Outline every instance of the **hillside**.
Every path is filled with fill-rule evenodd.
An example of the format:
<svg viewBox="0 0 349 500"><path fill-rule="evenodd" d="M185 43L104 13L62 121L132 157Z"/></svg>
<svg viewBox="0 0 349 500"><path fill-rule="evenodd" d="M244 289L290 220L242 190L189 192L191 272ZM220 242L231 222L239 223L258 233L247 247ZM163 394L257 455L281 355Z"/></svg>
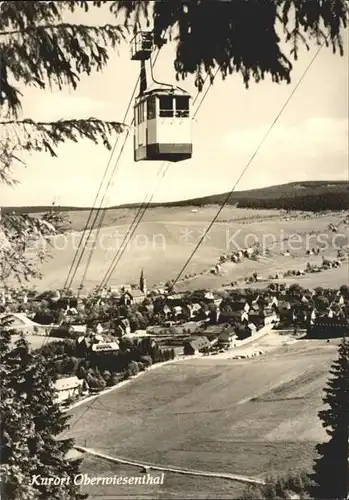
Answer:
<svg viewBox="0 0 349 500"><path fill-rule="evenodd" d="M349 208L349 181L310 181L308 182L295 182L263 188L243 191L234 192L231 194L227 203L230 205L237 205L241 208L253 208L303 210L307 211L334 210L341 210ZM226 192L220 194L180 201L153 205L156 206L190 206L218 205L224 203L230 192Z"/></svg>
<svg viewBox="0 0 349 500"><path fill-rule="evenodd" d="M228 200L227 204L232 205L237 205L242 208L286 209L293 210L315 211L328 210L342 210L349 209L349 181L307 181L305 182L295 182L256 189L243 191L239 191L232 193ZM217 205L222 204L226 199L229 192L202 197L171 202L150 203L150 207L175 207ZM26 206L21 207L3 207L1 212L6 213L14 211L21 213L37 213L44 212L51 209L51 206ZM61 206L56 209L62 212L88 212L92 208L86 207ZM101 211L100 215L104 212L117 209L136 208L142 205L139 203L109 207Z"/></svg>
<svg viewBox="0 0 349 500"><path fill-rule="evenodd" d="M336 346L321 341L309 342L300 340L279 346L283 341L275 334L262 342L264 353L268 344L278 343L278 347L253 360L237 360L208 357L172 363L147 373L112 392L101 396L98 407L91 408L86 418L83 405L72 410L72 427L67 436L76 439L77 444L100 450L113 456L170 466L215 472L223 472L254 476L310 468L315 454L315 445L325 439L326 435L317 416L323 389L327 379L329 366L336 355Z"/></svg>

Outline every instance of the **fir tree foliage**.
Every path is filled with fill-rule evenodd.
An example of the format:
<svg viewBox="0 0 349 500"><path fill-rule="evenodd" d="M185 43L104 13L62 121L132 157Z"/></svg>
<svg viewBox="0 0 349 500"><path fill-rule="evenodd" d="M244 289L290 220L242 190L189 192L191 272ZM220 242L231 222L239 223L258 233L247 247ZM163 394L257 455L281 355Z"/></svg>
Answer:
<svg viewBox="0 0 349 500"><path fill-rule="evenodd" d="M326 407L319 412L319 417L329 437L329 441L318 445L317 450L319 457L315 462L314 471L312 478L315 483L312 493L315 498L346 499L349 493L349 338L344 338L339 348L339 353L338 358L333 364L330 370L330 378L327 386L324 390L325 394L323 401Z"/></svg>
<svg viewBox="0 0 349 500"><path fill-rule="evenodd" d="M93 118L65 120L54 122L38 123L29 118L21 119L21 101L23 96L17 85L33 86L42 89L57 87L60 91L64 87L76 90L81 74L90 75L92 71L101 71L107 64L109 57L108 49L116 48L123 39L123 28L117 25L92 26L64 23L64 14L83 8L85 11L100 6L101 2L23 2L5 1L0 3L0 110L2 118L0 125L2 142L0 150L0 179L12 183L11 171L13 164L21 160L21 153L45 151L56 157L56 147L66 141L77 142L79 138L86 138L96 143L100 142L111 150L110 137L123 131L124 125L116 121L104 121Z"/></svg>
<svg viewBox="0 0 349 500"><path fill-rule="evenodd" d="M49 86L58 86L59 90L66 86L76 89L79 81L79 74L90 74L92 70L102 71L109 59L107 48L115 48L123 37L122 30L119 26L106 25L102 26L93 26L70 24L63 21L63 16L67 10L73 11L80 7L87 9L91 6L96 6L100 2L25 2L3 1L0 6L1 97L0 103L7 106L7 115L16 116L21 109L21 95L11 82L11 78L19 82L44 89Z"/></svg>
<svg viewBox="0 0 349 500"><path fill-rule="evenodd" d="M53 383L55 379L52 363L39 355L30 353L27 342L22 337L17 341L15 347L11 346L10 334L6 328L1 327L0 344L1 365L0 363L1 411L0 431L1 459L0 471L3 498L14 500L77 500L85 498L74 483L73 478L79 471L80 462L67 460L67 453L73 446L72 440L60 440L56 438L68 427L69 416L63 414L55 401L55 391ZM37 484L33 480L37 475L47 478L67 478L58 484Z"/></svg>
<svg viewBox="0 0 349 500"><path fill-rule="evenodd" d="M50 246L52 241L52 237L69 229L69 221L52 206L52 209L38 217L31 216L24 213L6 213L0 217L0 281L4 284L14 279L18 282L26 282L34 278L41 278L40 265L44 260L50 256ZM36 252L28 252L33 249L34 248Z"/></svg>
<svg viewBox="0 0 349 500"><path fill-rule="evenodd" d="M159 0L152 2L145 0L134 1L122 0L112 3L110 8L118 14L122 12L130 25L139 26L145 17L154 27L155 41L160 48L165 32L178 44L174 66L178 79L185 78L190 74L196 74L196 85L201 89L207 74L213 80L218 66L223 77L236 72L241 75L246 86L253 80L258 82L269 75L274 82L290 81L293 67L291 59L297 59L301 46L309 48L310 42L330 44L334 52L338 51L343 54L342 28L347 26L348 2L344 0L238 0L231 1L211 0L189 0L185 1ZM290 49L288 54L282 45L282 41Z"/></svg>
<svg viewBox="0 0 349 500"><path fill-rule="evenodd" d="M249 486L242 492L241 500L276 500L298 498L301 500L307 500L311 498L309 494L309 489L311 482L306 472L290 472L290 473L277 476L270 476L266 478L264 485L257 485Z"/></svg>

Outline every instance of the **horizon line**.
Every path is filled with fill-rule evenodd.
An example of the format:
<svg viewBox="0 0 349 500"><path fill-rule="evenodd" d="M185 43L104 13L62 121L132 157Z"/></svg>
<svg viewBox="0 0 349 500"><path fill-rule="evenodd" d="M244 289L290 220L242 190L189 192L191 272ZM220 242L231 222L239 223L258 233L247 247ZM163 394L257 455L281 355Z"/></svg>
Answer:
<svg viewBox="0 0 349 500"><path fill-rule="evenodd" d="M77 206L68 204L64 205L59 205L52 202L51 204L35 205L14 205L0 206L0 209L19 208L46 208L48 207L67 208L78 210L107 210L121 208L126 208L132 206L138 206L143 204L145 202L139 201L122 203L119 205L110 205L103 207L94 207L90 205L82 206ZM290 185L311 183L314 184L324 184L328 183L337 184L342 184L349 183L349 180L345 179L341 180L332 180L314 180L292 181L286 183L269 185L264 187L245 189L231 192L236 194L249 192L266 190L272 188ZM164 200L150 203L149 206L158 206L162 204L173 204L186 202L203 199L209 197L222 195L226 195L229 191L214 193L201 196L169 201L170 200Z"/></svg>

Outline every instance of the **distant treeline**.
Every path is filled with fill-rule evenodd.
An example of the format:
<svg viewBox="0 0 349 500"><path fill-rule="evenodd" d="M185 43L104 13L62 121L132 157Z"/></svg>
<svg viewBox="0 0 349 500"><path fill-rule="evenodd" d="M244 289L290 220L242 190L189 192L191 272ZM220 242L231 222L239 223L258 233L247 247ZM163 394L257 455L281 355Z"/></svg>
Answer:
<svg viewBox="0 0 349 500"><path fill-rule="evenodd" d="M313 195L309 194L304 196L298 196L283 198L257 199L245 199L238 202L238 206L241 208L266 209L278 209L293 210L317 212L329 210L349 210L349 191L339 193L331 193L331 192L320 195Z"/></svg>
<svg viewBox="0 0 349 500"><path fill-rule="evenodd" d="M36 214L45 213L53 210L57 212L64 212L89 211L93 208L85 207L63 206L52 206L46 206L18 206L12 207L10 206L6 207L2 207L2 213L5 214L15 212L18 214Z"/></svg>
<svg viewBox="0 0 349 500"><path fill-rule="evenodd" d="M280 209L310 211L341 210L349 208L349 181L309 181L300 183L296 182L264 188L228 193L229 192L186 200L150 204L154 207L184 207L188 206L201 207L209 205L220 205L224 203L228 206L237 206L241 208L270 209Z"/></svg>
<svg viewBox="0 0 349 500"><path fill-rule="evenodd" d="M220 205L224 203L231 206L237 206L243 208L300 210L305 211L341 210L349 208L349 181L307 181L305 182L295 182L250 190L216 194L198 198L169 202L150 203L148 207L201 207L209 205ZM51 211L53 206L43 206L39 207L2 207L2 214L14 211L18 213L37 213ZM94 210L94 214L98 210L87 207L55 206L54 209L60 212L80 212ZM138 208L143 205L139 203L130 203L106 208L99 211L101 214L109 211L130 208Z"/></svg>

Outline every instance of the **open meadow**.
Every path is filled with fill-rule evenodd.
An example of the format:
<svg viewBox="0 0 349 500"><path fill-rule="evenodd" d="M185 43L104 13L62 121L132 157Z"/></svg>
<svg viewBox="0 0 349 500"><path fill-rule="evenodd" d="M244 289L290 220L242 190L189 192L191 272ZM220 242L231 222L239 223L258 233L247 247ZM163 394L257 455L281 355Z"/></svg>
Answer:
<svg viewBox="0 0 349 500"><path fill-rule="evenodd" d="M288 285L296 283L307 289L313 289L317 287L337 289L342 285L349 283L349 262L343 264L343 266L338 268L334 268L317 273L306 274L305 276L298 276L272 281L275 282L285 283ZM256 283L250 283L245 286L249 288L262 289L266 287L266 282L258 282Z"/></svg>
<svg viewBox="0 0 349 500"><path fill-rule="evenodd" d="M315 264L321 263L322 255L336 256L335 248L348 244L348 229L338 233L331 233L328 228L330 223L338 225L343 218L343 214L316 216L297 214L290 215L280 211L239 209L234 207L227 207L222 212L219 219L214 225L185 271L182 276L193 277L184 281L180 286L187 289L208 287L216 288L256 272L267 277L271 272L284 271L294 268L304 268L307 262ZM143 267L149 286L158 285L176 277L182 267L200 239L218 209L215 205L193 209L189 207L157 208L149 209L133 235L109 282L112 286L127 283L138 283L140 272ZM137 213L136 209L120 209L119 217L115 214L110 223L115 225L93 230L73 283L73 288L79 286L89 258L90 249L94 247L94 253L85 276L84 285L87 292L100 283L127 234L131 223ZM63 286L82 234L76 231L71 234L58 236L52 240L51 258L42 266L43 279L37 282L38 288L55 288ZM270 249L268 256L259 261L246 260L238 264L228 263L224 265L222 275L209 275L205 273L216 264L222 254L231 252L253 245L257 240ZM318 246L321 242L326 247L321 255L305 257L305 249ZM286 240L291 237L301 238L298 242L292 244L292 257L285 257L280 254L290 246ZM76 217L82 217L78 211ZM79 226L75 220L75 227Z"/></svg>
<svg viewBox="0 0 349 500"><path fill-rule="evenodd" d="M322 391L328 378L328 369L336 354L336 344L323 341L299 340L289 344L285 343L258 358L243 360L221 359L212 357L176 362L146 373L128 384L98 398L89 409L83 405L72 410L71 428L67 435L75 438L77 444L98 450L113 456L157 464L181 467L213 472L224 472L253 476L311 467L315 452L314 445L326 439L326 435L317 416L317 412L322 405ZM185 487L181 493L185 499Z"/></svg>
<svg viewBox="0 0 349 500"><path fill-rule="evenodd" d="M245 487L242 483L233 482L229 480L211 477L197 477L175 473L165 473L164 484L154 485L92 485L86 486L81 490L85 493L88 493L88 500L114 500L118 499L141 500L166 500L173 499L177 500L190 499L207 499L218 498L226 500L230 500L234 498L239 498ZM114 463L95 457L86 454L81 467L81 472L91 477L109 477L118 476L129 477L133 476L140 477L141 473L139 468ZM152 470L152 477L158 477L160 473Z"/></svg>

